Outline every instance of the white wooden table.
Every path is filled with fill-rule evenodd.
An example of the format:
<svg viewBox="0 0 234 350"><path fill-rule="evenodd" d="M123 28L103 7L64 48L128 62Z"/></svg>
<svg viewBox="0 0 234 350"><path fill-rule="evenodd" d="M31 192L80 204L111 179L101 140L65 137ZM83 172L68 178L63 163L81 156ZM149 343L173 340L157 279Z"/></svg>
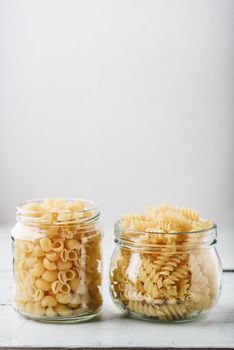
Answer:
<svg viewBox="0 0 234 350"><path fill-rule="evenodd" d="M8 228L1 227L0 234L0 349L42 349L46 348L55 349L63 349L116 348L134 348L183 349L201 348L224 349L234 349L234 272L225 272L223 278L223 290L221 298L217 305L211 313L197 321L179 324L161 324L130 319L121 313L112 302L108 293L107 276L110 254L113 248L110 237L106 236L104 244L105 248L104 263L105 267L104 304L103 311L100 317L85 323L67 325L45 324L25 319L12 310L11 301L12 276L11 271L11 251Z"/></svg>

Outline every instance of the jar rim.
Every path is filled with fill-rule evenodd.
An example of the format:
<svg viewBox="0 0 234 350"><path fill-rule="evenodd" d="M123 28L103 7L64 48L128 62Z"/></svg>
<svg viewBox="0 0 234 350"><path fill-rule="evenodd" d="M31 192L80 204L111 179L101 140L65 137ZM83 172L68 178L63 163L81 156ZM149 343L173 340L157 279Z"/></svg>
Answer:
<svg viewBox="0 0 234 350"><path fill-rule="evenodd" d="M92 222L98 219L100 215L100 211L98 205L93 201L85 199L72 197L51 197L52 199L57 200L63 200L66 202L75 202L80 201L85 204L85 208L80 210L76 210L72 211L73 213L78 214L84 214L91 211L92 215L88 217L79 218L79 220L74 220L70 222L66 221L56 222L58 223L48 224L54 226L65 224L63 223L69 224L67 223L74 224L78 222L81 223L87 223ZM28 219L34 223L39 223L44 225L46 224L42 222L37 218L33 219L32 217L27 217L27 214L36 214L39 212L36 210L26 209L22 207L27 204L34 203L39 204L43 202L46 198L39 198L35 199L31 199L20 203L16 208L16 216L18 221L22 221L21 219L27 220ZM44 209L43 212L51 214L69 214L72 210L60 209Z"/></svg>
<svg viewBox="0 0 234 350"><path fill-rule="evenodd" d="M120 222L121 224L121 219L117 221L114 226L115 230L115 233L117 229L120 232L126 231L129 233L134 234L140 234L165 235L172 235L193 234L204 233L209 231L212 230L216 230L217 228L217 226L215 222L212 223L214 224L210 227L205 229L193 231L189 231L173 232L158 232L154 231L152 232L137 230L125 228L121 227Z"/></svg>
<svg viewBox="0 0 234 350"><path fill-rule="evenodd" d="M183 252L185 248L189 250L197 247L198 242L200 248L208 248L216 245L217 241L217 227L215 223L210 228L198 231L169 233L165 232L150 232L133 230L121 227L120 224L120 220L115 223L114 229L115 243L128 249L147 251L146 250L150 251L163 249L171 245L171 243L160 242L153 242L141 241L142 236L148 235L148 236L153 238L154 235L159 235L161 239L164 237L169 240L174 237L175 238L184 235L188 237L180 241L174 242L173 246L175 249L175 254L180 252L181 244L186 241L187 238L190 239L190 242L185 244L183 250Z"/></svg>

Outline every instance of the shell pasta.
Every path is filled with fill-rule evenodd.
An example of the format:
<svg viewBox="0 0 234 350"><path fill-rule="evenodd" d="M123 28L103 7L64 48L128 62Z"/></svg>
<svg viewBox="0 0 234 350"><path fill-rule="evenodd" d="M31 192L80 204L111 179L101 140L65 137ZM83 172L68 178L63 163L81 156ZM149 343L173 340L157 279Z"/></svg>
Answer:
<svg viewBox="0 0 234 350"><path fill-rule="evenodd" d="M101 267L101 232L92 216L92 211L85 210L85 204L80 201L67 201L52 199L47 199L39 203L28 203L20 208L27 213L27 223L20 221L22 231L25 226L33 226L33 235L28 240L16 234L12 234L14 241L14 264L15 284L14 301L16 309L25 316L46 321L61 320L65 319L78 320L80 316L94 315L99 311L102 304L101 287L102 278ZM77 210L81 210L79 219ZM28 223L29 218L32 223Z"/></svg>
<svg viewBox="0 0 234 350"><path fill-rule="evenodd" d="M215 225L210 221L201 219L197 211L182 208L175 208L170 206L148 207L145 214L125 215L117 224L115 229L116 237L120 247L115 251L112 261L110 272L111 293L115 303L136 317L149 318L164 321L178 321L190 319L213 306L217 299L220 288L220 267L214 247L215 241Z"/></svg>

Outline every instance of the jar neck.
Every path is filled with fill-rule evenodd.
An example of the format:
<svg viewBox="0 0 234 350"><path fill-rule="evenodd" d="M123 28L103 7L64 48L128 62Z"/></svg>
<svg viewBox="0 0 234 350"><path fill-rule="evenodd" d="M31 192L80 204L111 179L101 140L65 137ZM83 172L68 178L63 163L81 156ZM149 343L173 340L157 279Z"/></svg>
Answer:
<svg viewBox="0 0 234 350"><path fill-rule="evenodd" d="M25 203L17 207L16 216L17 222L26 226L43 227L43 228L50 227L76 226L85 227L93 226L99 220L100 214L99 209L95 203L87 200L81 200L85 207L80 210L73 210L55 209L51 208L47 209L41 208L43 209L38 210L37 205L41 203L42 200L33 200ZM25 208L25 204L30 205ZM67 200L72 200L70 199L64 199Z"/></svg>
<svg viewBox="0 0 234 350"><path fill-rule="evenodd" d="M216 245L217 241L217 228L215 224L209 229L193 232L164 233L158 232L153 233L130 230L121 227L119 220L115 226L114 235L115 233L115 243L119 246L123 247L127 249L131 249L145 251L155 251L159 250L161 252L183 252L190 251L193 249L205 249L210 248Z"/></svg>

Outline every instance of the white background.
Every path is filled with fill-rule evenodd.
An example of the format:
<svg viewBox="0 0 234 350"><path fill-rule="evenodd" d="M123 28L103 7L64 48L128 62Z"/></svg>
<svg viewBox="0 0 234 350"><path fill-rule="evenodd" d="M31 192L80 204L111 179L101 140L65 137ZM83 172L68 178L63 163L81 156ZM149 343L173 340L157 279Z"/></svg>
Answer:
<svg viewBox="0 0 234 350"><path fill-rule="evenodd" d="M234 215L233 111L234 103L233 63L234 1L224 0L134 0L67 1L51 0L0 0L0 152L1 156L0 185L0 220L2 224L14 223L15 205L27 199L51 196L69 196L91 199L100 204L104 226L109 227L126 211L141 211L145 204L167 202L177 205L198 208L204 216L215 220L221 228L220 238L230 248Z"/></svg>

